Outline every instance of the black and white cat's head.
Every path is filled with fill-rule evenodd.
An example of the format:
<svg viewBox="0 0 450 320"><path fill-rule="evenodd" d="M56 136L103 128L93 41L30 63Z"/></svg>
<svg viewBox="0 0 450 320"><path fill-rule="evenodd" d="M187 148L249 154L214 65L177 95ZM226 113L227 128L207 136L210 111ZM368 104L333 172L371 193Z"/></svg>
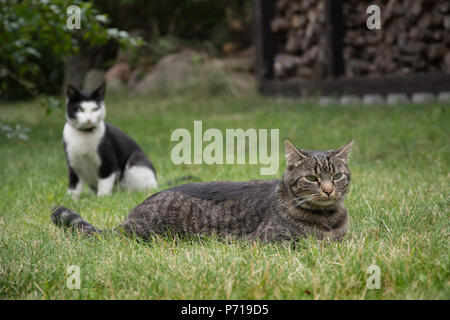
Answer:
<svg viewBox="0 0 450 320"><path fill-rule="evenodd" d="M73 86L69 84L66 89L66 119L74 128L84 131L88 131L92 130L102 123L106 115L106 110L104 102L106 86L103 84L95 90L91 92L79 91Z"/></svg>

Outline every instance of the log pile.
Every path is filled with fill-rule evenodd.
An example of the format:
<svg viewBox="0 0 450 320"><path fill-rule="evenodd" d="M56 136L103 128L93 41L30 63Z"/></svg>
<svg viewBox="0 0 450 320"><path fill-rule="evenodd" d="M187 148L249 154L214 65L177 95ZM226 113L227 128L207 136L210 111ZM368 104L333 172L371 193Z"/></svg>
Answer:
<svg viewBox="0 0 450 320"><path fill-rule="evenodd" d="M440 72L450 73L450 0L374 0L370 2L355 0L342 0L342 8L344 31L342 55L344 61L345 77L400 75L409 75ZM323 78L327 75L326 36L325 0L276 0L275 13L270 25L275 37L276 49L274 64L274 73L276 79L298 77L306 80ZM381 30L369 30L365 24L369 15L365 12L370 4L377 4L381 10Z"/></svg>
<svg viewBox="0 0 450 320"><path fill-rule="evenodd" d="M368 15L366 11L368 4L358 0L344 0L342 9L346 32L343 41L343 57L345 65L345 76L349 77L360 76L409 75L425 73L444 72L450 73L450 2L446 0L376 0L369 3L379 5L381 12L381 30L369 30L366 25Z"/></svg>
<svg viewBox="0 0 450 320"><path fill-rule="evenodd" d="M276 48L276 52L274 64L274 73L276 78L299 77L306 79L315 79L322 78L326 73L326 63L325 48L326 44L325 27L325 0L277 0L275 7L275 14L274 18L271 22L271 28L275 36Z"/></svg>

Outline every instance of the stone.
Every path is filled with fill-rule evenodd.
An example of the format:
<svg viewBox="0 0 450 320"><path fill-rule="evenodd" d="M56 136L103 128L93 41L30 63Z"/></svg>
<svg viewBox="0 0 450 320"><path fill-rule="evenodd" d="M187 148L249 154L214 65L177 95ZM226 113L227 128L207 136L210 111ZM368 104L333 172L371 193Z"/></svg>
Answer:
<svg viewBox="0 0 450 320"><path fill-rule="evenodd" d="M223 75L226 81L226 85L234 96L238 96L244 93L252 93L256 94L256 80L253 74L247 73L228 73Z"/></svg>
<svg viewBox="0 0 450 320"><path fill-rule="evenodd" d="M239 57L234 57L232 58L223 59L224 67L227 70L225 71L250 73L251 72L253 67L252 60L251 58Z"/></svg>
<svg viewBox="0 0 450 320"><path fill-rule="evenodd" d="M337 97L331 96L321 96L318 101L318 105L324 107L330 106L337 105L339 104L339 100Z"/></svg>
<svg viewBox="0 0 450 320"><path fill-rule="evenodd" d="M355 95L342 95L340 99L340 104L345 106L348 105L356 105L361 104L361 98Z"/></svg>
<svg viewBox="0 0 450 320"><path fill-rule="evenodd" d="M450 102L450 91L446 91L444 92L440 92L438 95L438 101L441 102Z"/></svg>
<svg viewBox="0 0 450 320"><path fill-rule="evenodd" d="M123 82L116 78L113 78L107 82L107 91L110 92L123 93L127 91L128 89L126 83Z"/></svg>
<svg viewBox="0 0 450 320"><path fill-rule="evenodd" d="M132 71L131 71L130 75L128 79L127 86L129 89L133 90L139 82L143 80L143 79L147 74L147 73L151 71L152 70L146 70L145 68L137 67L137 68Z"/></svg>
<svg viewBox="0 0 450 320"><path fill-rule="evenodd" d="M412 102L417 103L425 103L434 101L436 99L436 95L430 92L415 92L417 93L413 93L411 98Z"/></svg>
<svg viewBox="0 0 450 320"><path fill-rule="evenodd" d="M402 104L410 102L408 95L404 93L389 93L391 94L387 94L386 99L387 104L391 106L399 104Z"/></svg>
<svg viewBox="0 0 450 320"><path fill-rule="evenodd" d="M363 96L363 104L366 105L383 105L385 102L385 100L383 96L379 94L367 94Z"/></svg>
<svg viewBox="0 0 450 320"><path fill-rule="evenodd" d="M124 62L120 62L115 64L110 68L109 68L105 75L105 80L106 82L110 82L111 80L115 79L124 83L126 83L127 82L130 75L130 68L128 64Z"/></svg>
<svg viewBox="0 0 450 320"><path fill-rule="evenodd" d="M196 75L196 53L190 50L186 50L181 52L170 54L164 57L156 64L154 69L150 73L146 74L142 80L134 86L134 90L139 93L143 93L160 90L161 89L174 88L182 85L193 79Z"/></svg>
<svg viewBox="0 0 450 320"><path fill-rule="evenodd" d="M249 71L252 69L250 58L240 57L236 57L224 59L215 59L209 58L206 54L189 50L185 50L180 52L167 55L163 58L151 69L147 69L138 68L131 72L128 82L128 87L137 93L146 93L150 92L163 93L169 93L179 89L184 90L199 90L207 93L228 92L234 95L239 95L245 92L256 92L256 84L254 75Z"/></svg>

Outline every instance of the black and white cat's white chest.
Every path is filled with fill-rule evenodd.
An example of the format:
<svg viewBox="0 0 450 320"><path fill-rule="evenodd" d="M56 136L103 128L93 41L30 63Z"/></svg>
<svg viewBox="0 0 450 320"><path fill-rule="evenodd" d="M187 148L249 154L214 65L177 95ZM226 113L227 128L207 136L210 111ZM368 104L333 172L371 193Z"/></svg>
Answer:
<svg viewBox="0 0 450 320"><path fill-rule="evenodd" d="M68 123L65 124L63 132L63 137L65 150L69 167L73 169L80 179L81 177L93 190L97 189L98 180L98 172L102 162L101 156L99 153L99 147L102 142L105 143L104 139L106 130L105 123L101 122L93 131L80 131Z"/></svg>

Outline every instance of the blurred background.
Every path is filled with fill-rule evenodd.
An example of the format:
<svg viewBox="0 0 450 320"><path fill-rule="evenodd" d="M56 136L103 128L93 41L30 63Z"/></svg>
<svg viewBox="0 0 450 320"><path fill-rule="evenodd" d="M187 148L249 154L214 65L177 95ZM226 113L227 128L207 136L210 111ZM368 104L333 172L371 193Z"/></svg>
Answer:
<svg viewBox="0 0 450 320"><path fill-rule="evenodd" d="M253 74L259 75L261 92L297 95L314 93L318 90L326 94L346 92L341 86L331 88L305 84L306 92L287 88L277 89L260 81L273 78L279 86L282 80L293 79L308 81L339 77L345 78L450 74L450 2L445 0L420 0L416 1L392 0L361 1L355 0L279 0L275 1L247 0L154 0L150 1L120 0L69 1L65 0L6 0L0 8L0 99L7 100L35 97L41 94L60 95L65 84L70 83L82 89L90 89L105 79L111 91L142 93L155 92L166 94L173 88L182 84L203 82L211 86L213 92L225 86L233 92L253 90L255 86ZM381 8L381 30L370 30L365 26L369 15L366 10L373 3ZM69 30L66 25L70 15L65 11L72 4L81 9L80 29ZM424 81L435 91L448 91L448 84L437 88L429 83L441 83L449 78ZM417 89L406 87L409 94Z"/></svg>
<svg viewBox="0 0 450 320"><path fill-rule="evenodd" d="M450 2L441 0L415 1L391 0L377 0L371 1L345 0L343 1L334 1L333 11L341 11L338 17L341 21L335 28L339 28L340 43L345 67L336 72L346 77L367 76L372 77L390 75L411 75L423 73L445 72L450 74ZM275 3L275 13L271 23L271 29L275 35L276 48L275 67L275 78L283 78L297 76L307 79L320 78L327 74L327 46L334 39L327 39L327 27L331 25L334 12L330 12L327 20L326 1L305 0L301 1L280 0ZM367 13L368 5L377 5L380 9L380 29L368 29L366 22L373 12Z"/></svg>
<svg viewBox="0 0 450 320"><path fill-rule="evenodd" d="M70 83L80 88L89 88L105 77L109 90L148 92L157 88L160 92L169 83L175 85L201 75L203 69L222 71L226 67L248 74L251 70L251 2L243 0L217 0L213 1L195 0L178 1L174 0L155 0L151 1L121 0L70 1L60 0L45 1L27 0L23 1L6 1L0 8L0 85L2 99L30 98L39 94L60 94L63 85ZM77 5L81 10L81 29L68 30L66 23L69 16L65 9L71 5ZM234 81L246 85L248 76L241 80L237 74ZM237 58L226 65L220 61L229 57Z"/></svg>

